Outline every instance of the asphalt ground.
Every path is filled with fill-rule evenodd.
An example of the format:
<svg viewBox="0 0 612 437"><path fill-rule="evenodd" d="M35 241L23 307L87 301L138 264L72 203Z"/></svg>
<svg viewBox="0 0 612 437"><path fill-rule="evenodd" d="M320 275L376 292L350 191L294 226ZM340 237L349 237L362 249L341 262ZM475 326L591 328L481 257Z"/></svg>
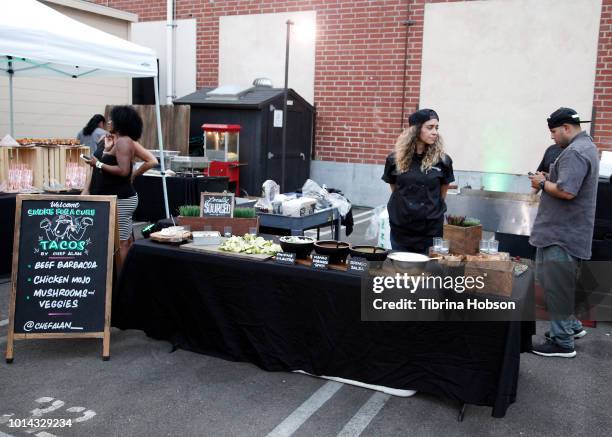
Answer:
<svg viewBox="0 0 612 437"><path fill-rule="evenodd" d="M369 390L294 373L267 372L249 363L233 362L180 350L172 352L169 343L150 339L141 331L112 329L111 361L101 361L101 340L72 340L20 341L15 344L15 362L9 365L0 360L0 436L222 436L474 436L603 436L612 434L612 324L599 323L597 328L588 328L588 335L577 341L578 356L574 359L544 358L529 354L522 354L517 400L508 410L505 419L493 419L489 407L468 406L464 422L457 422L457 403L420 393L410 398L393 397ZM7 278L0 278L0 352L5 350L10 286ZM15 418L72 419L72 427L38 428L15 428ZM345 240L353 242L370 242L363 237L371 214L366 210L356 210L356 232ZM547 326L546 322L537 322L540 337Z"/></svg>

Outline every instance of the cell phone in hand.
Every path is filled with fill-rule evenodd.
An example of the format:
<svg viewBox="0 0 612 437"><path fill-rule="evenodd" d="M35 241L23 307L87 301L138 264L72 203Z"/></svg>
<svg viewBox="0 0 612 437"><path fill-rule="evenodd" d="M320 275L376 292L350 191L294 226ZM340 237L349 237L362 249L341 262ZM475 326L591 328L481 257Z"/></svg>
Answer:
<svg viewBox="0 0 612 437"><path fill-rule="evenodd" d="M92 160L91 159L91 157L83 154L80 154L80 158L86 161Z"/></svg>

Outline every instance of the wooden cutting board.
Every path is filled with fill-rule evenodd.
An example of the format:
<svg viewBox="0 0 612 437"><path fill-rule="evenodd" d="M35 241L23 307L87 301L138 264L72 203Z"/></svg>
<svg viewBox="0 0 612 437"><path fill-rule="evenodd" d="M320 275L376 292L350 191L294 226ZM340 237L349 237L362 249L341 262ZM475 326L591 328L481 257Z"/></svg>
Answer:
<svg viewBox="0 0 612 437"><path fill-rule="evenodd" d="M230 252L226 251L220 250L218 246L213 245L207 246L199 245L195 245L192 243L188 243L180 246L183 249L196 252L205 253L211 253L219 255L248 259L256 261L264 261L268 259L272 258L272 255L260 254L251 254Z"/></svg>

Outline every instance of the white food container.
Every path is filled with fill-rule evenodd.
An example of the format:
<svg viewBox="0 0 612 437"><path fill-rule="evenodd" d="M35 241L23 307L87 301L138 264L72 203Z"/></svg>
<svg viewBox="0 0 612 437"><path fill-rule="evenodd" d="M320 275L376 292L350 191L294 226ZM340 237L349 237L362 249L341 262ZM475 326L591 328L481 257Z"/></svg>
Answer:
<svg viewBox="0 0 612 437"><path fill-rule="evenodd" d="M307 197L302 197L294 199L287 200L282 203L282 214L286 216L299 217L309 215L314 213L316 203L316 199L311 198Z"/></svg>
<svg viewBox="0 0 612 437"><path fill-rule="evenodd" d="M192 231L193 243L195 245L221 245L221 237L220 232L216 231Z"/></svg>

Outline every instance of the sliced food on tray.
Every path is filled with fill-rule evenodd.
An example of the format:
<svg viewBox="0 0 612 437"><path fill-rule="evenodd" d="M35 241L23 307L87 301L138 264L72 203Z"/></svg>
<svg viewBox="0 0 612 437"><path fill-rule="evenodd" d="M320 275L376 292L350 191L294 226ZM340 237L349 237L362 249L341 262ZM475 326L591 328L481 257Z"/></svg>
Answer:
<svg viewBox="0 0 612 437"><path fill-rule="evenodd" d="M269 240L264 239L263 237L246 234L243 236L233 236L229 238L223 243L219 247L220 250L236 253L255 254L275 255L277 253L282 251L280 245L276 244Z"/></svg>

